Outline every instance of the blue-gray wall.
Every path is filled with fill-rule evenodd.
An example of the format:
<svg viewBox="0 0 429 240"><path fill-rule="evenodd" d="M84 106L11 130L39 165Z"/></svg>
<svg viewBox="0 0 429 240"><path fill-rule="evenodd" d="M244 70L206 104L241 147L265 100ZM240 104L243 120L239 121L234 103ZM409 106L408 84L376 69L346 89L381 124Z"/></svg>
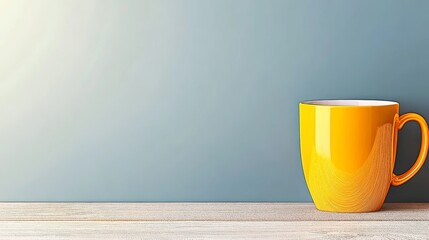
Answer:
<svg viewBox="0 0 429 240"><path fill-rule="evenodd" d="M324 98L370 98L395 100L401 102L401 112L419 112L429 120L429 1L233 1L229 0L161 1L42 1L0 1L0 201L311 201L301 170L298 125L298 102L305 99ZM388 201L429 201L429 162L413 179L402 187L391 188ZM400 134L397 173L402 172L412 165L418 153L420 133L416 124L408 124Z"/></svg>

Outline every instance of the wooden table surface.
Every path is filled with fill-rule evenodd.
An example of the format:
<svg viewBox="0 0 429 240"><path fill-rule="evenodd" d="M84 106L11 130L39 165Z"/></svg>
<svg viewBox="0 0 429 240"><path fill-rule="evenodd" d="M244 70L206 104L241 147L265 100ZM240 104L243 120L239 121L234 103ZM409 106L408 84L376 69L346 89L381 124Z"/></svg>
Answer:
<svg viewBox="0 0 429 240"><path fill-rule="evenodd" d="M381 212L354 214L345 214L322 212L316 210L313 204L307 203L0 203L0 239L183 239L405 239L429 239L429 203L419 203L385 204Z"/></svg>

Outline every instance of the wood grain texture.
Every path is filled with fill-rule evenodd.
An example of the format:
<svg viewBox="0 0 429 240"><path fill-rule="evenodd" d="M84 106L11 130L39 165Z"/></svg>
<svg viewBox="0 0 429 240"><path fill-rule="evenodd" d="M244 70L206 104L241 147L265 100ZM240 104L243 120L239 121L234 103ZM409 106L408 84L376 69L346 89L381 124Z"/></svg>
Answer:
<svg viewBox="0 0 429 240"><path fill-rule="evenodd" d="M51 239L153 239L402 239L429 239L429 203L397 204L385 204L383 211L371 213L353 214L342 214L317 211L312 204L306 203L0 203L0 239L20 239L24 240Z"/></svg>
<svg viewBox="0 0 429 240"><path fill-rule="evenodd" d="M429 203L388 203L384 205L381 211L366 213L335 213L318 211L312 203L0 203L0 221L423 221L429 221Z"/></svg>
<svg viewBox="0 0 429 240"><path fill-rule="evenodd" d="M425 221L406 221L386 222L348 221L344 222L336 221L327 221L319 222L309 221L287 222L234 222L212 221L180 221L166 222L162 221L134 222L85 222L73 221L51 222L47 221L39 222L24 221L18 222L7 222L0 222L0 239L34 240L43 239L49 240L54 239L101 239L105 240L114 239L399 239L403 240L412 239L428 239L429 233L429 223Z"/></svg>

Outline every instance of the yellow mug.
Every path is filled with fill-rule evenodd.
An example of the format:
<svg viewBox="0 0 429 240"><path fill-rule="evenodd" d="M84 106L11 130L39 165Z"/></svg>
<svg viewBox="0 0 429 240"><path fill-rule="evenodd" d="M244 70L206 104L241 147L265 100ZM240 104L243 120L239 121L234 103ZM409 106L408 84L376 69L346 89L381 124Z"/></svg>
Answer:
<svg viewBox="0 0 429 240"><path fill-rule="evenodd" d="M415 113L407 113L399 116L399 103L391 101L369 100L315 100L301 102L299 106L300 112L300 141L303 173L312 198L317 208L322 211L345 212L367 212L379 210L382 206L389 189L390 185L397 186L403 184L415 175L423 165L427 155L429 142L429 133L427 124L423 117ZM414 165L407 171L399 176L393 173L396 154L397 134L404 124L412 120L416 121L421 126L421 144L420 153Z"/></svg>

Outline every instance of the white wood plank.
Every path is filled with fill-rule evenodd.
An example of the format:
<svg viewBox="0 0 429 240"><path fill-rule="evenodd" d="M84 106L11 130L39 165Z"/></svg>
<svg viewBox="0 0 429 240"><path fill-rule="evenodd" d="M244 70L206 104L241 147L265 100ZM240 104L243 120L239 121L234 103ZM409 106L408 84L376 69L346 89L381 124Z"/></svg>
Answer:
<svg viewBox="0 0 429 240"><path fill-rule="evenodd" d="M0 203L0 221L123 221L358 221L371 220L394 221L429 220L429 203L387 203L380 212L353 214L344 214L323 212L316 210L313 204L307 203Z"/></svg>
<svg viewBox="0 0 429 240"><path fill-rule="evenodd" d="M33 222L29 221L11 222L0 222L0 239L30 240L44 239L48 240L55 239L101 239L105 240L114 239L399 239L403 240L412 239L429 239L429 221L383 221L379 222L365 221L351 221L341 222L337 221L307 222L242 222L200 221L194 222L184 221L162 222L164 221L148 222L111 222L107 221L87 222L66 221L58 222Z"/></svg>

